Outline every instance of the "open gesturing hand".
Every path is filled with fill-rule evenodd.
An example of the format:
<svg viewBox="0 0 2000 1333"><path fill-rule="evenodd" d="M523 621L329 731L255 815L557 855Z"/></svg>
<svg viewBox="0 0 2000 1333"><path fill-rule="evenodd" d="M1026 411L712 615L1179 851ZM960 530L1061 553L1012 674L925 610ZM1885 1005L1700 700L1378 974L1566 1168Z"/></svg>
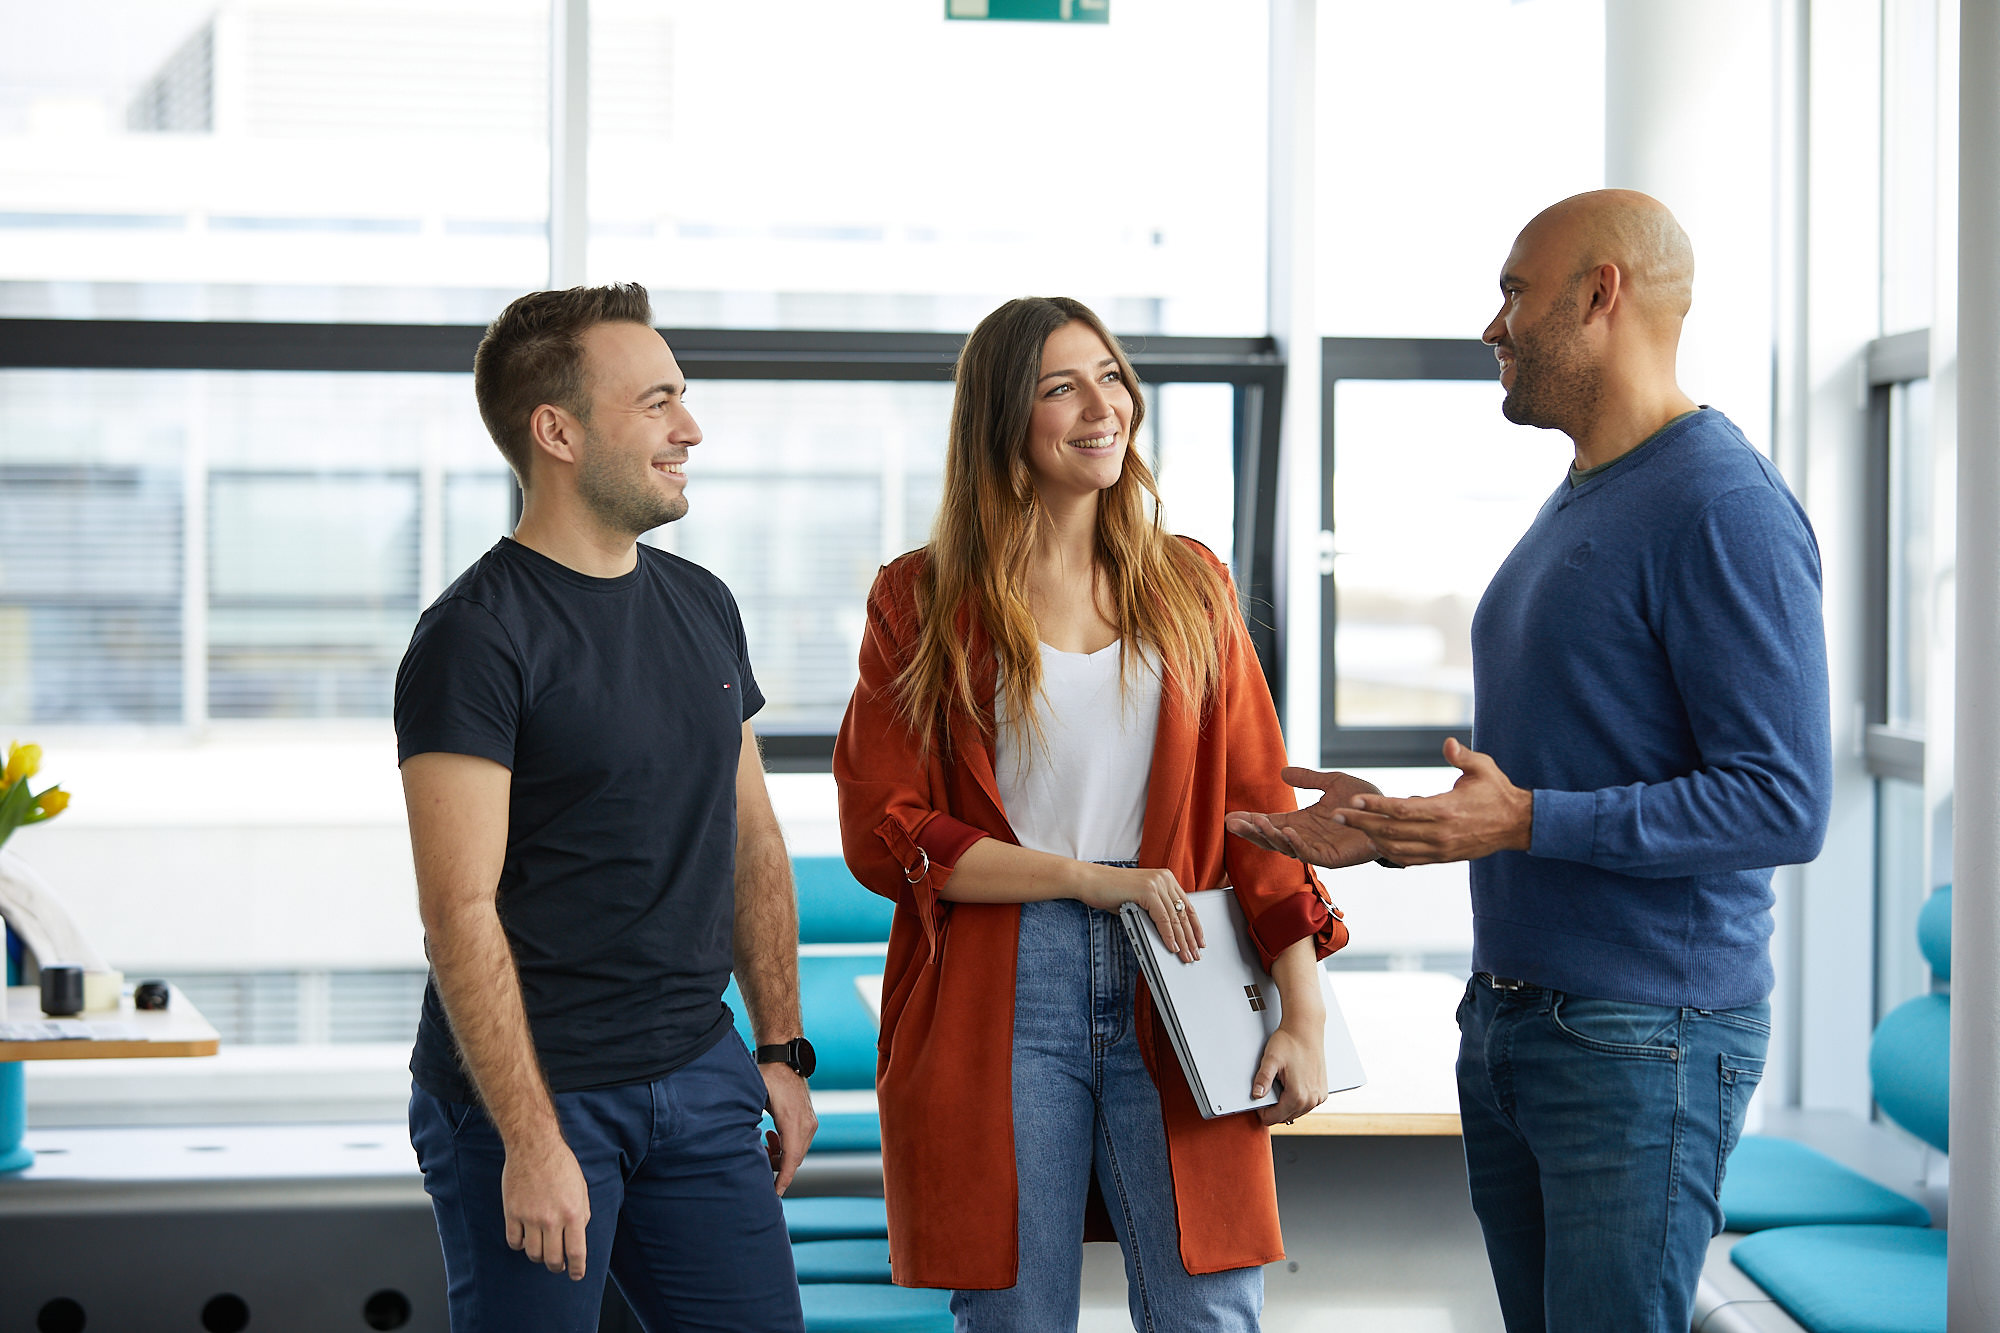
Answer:
<svg viewBox="0 0 2000 1333"><path fill-rule="evenodd" d="M1444 746L1444 758L1462 773L1449 791L1432 797L1398 798L1364 794L1353 795L1335 818L1367 837L1383 856L1402 865L1430 864L1477 859L1501 850L1527 850L1530 845L1534 802L1532 792L1514 785L1491 757L1448 738Z"/></svg>
<svg viewBox="0 0 2000 1333"><path fill-rule="evenodd" d="M1379 788L1365 780L1343 772L1323 772L1289 766L1281 771L1281 779L1294 788L1321 790L1325 794L1310 807L1290 812L1230 812L1224 817L1227 831L1267 850L1327 868L1341 868L1376 859L1382 855L1366 834L1342 822L1341 812L1350 808L1355 797L1365 794L1380 795Z"/></svg>

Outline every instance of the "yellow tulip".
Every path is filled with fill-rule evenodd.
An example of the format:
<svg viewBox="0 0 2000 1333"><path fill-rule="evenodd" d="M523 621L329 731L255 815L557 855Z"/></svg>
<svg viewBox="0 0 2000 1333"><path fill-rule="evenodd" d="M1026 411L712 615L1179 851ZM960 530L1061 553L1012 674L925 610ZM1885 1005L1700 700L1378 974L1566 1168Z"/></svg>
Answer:
<svg viewBox="0 0 2000 1333"><path fill-rule="evenodd" d="M36 797L36 809L27 822L38 822L55 817L61 813L70 805L71 795L57 787L53 787Z"/></svg>
<svg viewBox="0 0 2000 1333"><path fill-rule="evenodd" d="M0 787L7 787L22 779L38 774L43 751L39 745L15 743L9 745L8 756L3 778L0 778Z"/></svg>

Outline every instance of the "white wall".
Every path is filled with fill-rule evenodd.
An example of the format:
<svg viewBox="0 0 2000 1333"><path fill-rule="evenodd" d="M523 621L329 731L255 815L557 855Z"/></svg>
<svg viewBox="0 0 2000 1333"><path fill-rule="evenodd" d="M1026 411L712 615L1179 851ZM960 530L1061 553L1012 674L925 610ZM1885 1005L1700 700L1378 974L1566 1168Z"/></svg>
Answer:
<svg viewBox="0 0 2000 1333"><path fill-rule="evenodd" d="M8 849L32 864L64 899L88 938L116 968L137 971L423 967L424 961L392 735L385 724L334 733L288 732L195 744L92 746L45 736L45 779L60 780L76 799L60 819L15 834Z"/></svg>

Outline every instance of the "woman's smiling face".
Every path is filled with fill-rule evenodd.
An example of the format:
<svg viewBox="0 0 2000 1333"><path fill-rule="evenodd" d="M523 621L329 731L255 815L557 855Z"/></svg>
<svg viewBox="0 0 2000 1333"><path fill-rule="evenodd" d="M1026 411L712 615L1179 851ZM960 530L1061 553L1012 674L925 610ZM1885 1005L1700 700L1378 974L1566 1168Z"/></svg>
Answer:
<svg viewBox="0 0 2000 1333"><path fill-rule="evenodd" d="M1086 323L1073 320L1052 333L1045 341L1025 457L1035 484L1045 502L1106 490L1121 476L1134 400L1118 361L1102 338Z"/></svg>

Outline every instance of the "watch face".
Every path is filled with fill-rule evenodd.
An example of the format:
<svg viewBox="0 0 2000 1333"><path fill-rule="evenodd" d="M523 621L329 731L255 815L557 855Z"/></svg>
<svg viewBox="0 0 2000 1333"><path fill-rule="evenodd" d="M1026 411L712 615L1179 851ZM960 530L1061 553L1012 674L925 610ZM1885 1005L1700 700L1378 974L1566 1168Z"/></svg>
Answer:
<svg viewBox="0 0 2000 1333"><path fill-rule="evenodd" d="M792 1051L792 1059L788 1062L803 1078L810 1078L816 1069L816 1054L809 1040L801 1037L791 1043Z"/></svg>

